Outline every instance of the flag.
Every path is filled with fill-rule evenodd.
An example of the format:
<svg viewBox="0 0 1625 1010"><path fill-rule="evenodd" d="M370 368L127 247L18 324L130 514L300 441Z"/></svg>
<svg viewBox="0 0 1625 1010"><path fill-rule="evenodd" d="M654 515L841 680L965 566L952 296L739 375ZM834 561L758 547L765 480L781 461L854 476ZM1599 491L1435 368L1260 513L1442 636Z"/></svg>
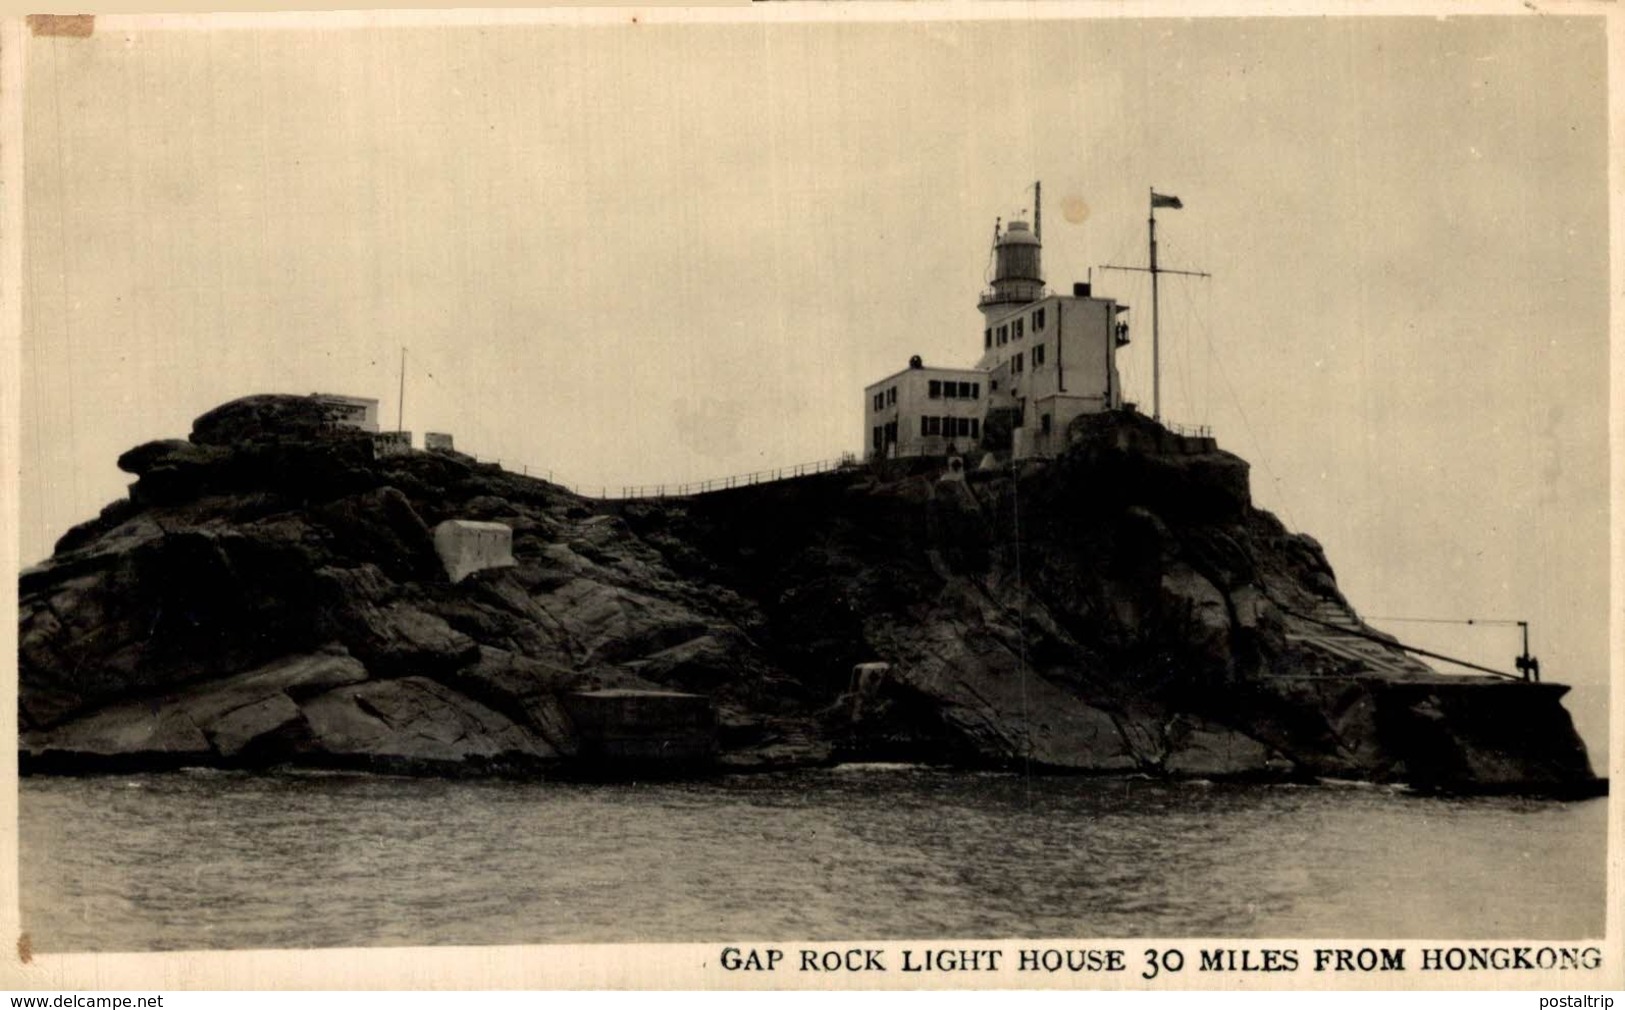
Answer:
<svg viewBox="0 0 1625 1010"><path fill-rule="evenodd" d="M1182 203L1177 196L1158 194L1153 190L1151 193L1151 208L1161 208L1182 209Z"/></svg>

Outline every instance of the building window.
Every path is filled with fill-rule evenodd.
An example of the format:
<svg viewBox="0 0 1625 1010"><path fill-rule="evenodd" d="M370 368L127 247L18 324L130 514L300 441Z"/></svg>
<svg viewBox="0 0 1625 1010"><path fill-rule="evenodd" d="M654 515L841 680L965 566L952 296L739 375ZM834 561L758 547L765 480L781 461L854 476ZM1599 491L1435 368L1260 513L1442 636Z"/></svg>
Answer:
<svg viewBox="0 0 1625 1010"><path fill-rule="evenodd" d="M971 399L979 399L980 383L971 383Z"/></svg>
<svg viewBox="0 0 1625 1010"><path fill-rule="evenodd" d="M942 393L942 384L940 380L929 380L928 387L928 397L932 399L937 399L941 397Z"/></svg>
<svg viewBox="0 0 1625 1010"><path fill-rule="evenodd" d="M990 393L997 392L998 388L998 381L990 379L989 383L989 387Z"/></svg>
<svg viewBox="0 0 1625 1010"><path fill-rule="evenodd" d="M1046 353L1044 344L1036 344L1032 353L1032 360L1035 367L1044 364Z"/></svg>
<svg viewBox="0 0 1625 1010"><path fill-rule="evenodd" d="M1018 340L1022 339L1024 335L1024 325L1025 321L1022 319L1015 319L1013 326L1014 326L1013 339Z"/></svg>
<svg viewBox="0 0 1625 1010"><path fill-rule="evenodd" d="M958 385L958 396L962 399L969 399L973 398L972 391L972 384L968 382L960 382Z"/></svg>
<svg viewBox="0 0 1625 1010"><path fill-rule="evenodd" d="M886 396L887 404L890 405L895 404L897 399L897 390L895 386L888 388Z"/></svg>
<svg viewBox="0 0 1625 1010"><path fill-rule="evenodd" d="M882 449L884 442L884 429L880 426L875 426L872 431L872 441L874 450L878 451Z"/></svg>
<svg viewBox="0 0 1625 1010"><path fill-rule="evenodd" d="M1006 325L998 327L998 343L1001 347L1008 342L1008 331L1009 327Z"/></svg>
<svg viewBox="0 0 1625 1010"><path fill-rule="evenodd" d="M979 419L971 418L970 421L970 436L976 439L980 439L979 426Z"/></svg>
<svg viewBox="0 0 1625 1010"><path fill-rule="evenodd" d="M872 407L873 411L881 411L884 407L884 400L883 393L878 392L873 396Z"/></svg>
<svg viewBox="0 0 1625 1010"><path fill-rule="evenodd" d="M992 346L993 336L991 327L984 331L984 347L989 348Z"/></svg>
<svg viewBox="0 0 1625 1010"><path fill-rule="evenodd" d="M1024 372L1023 353L1018 352L1012 359L1012 371L1016 373Z"/></svg>
<svg viewBox="0 0 1625 1010"><path fill-rule="evenodd" d="M896 421L892 421L885 424L885 440L888 444L897 442L898 438L898 425Z"/></svg>
<svg viewBox="0 0 1625 1010"><path fill-rule="evenodd" d="M1040 308L1033 311L1033 328L1035 332L1043 330L1045 326L1045 315L1046 309Z"/></svg>
<svg viewBox="0 0 1625 1010"><path fill-rule="evenodd" d="M952 381L945 382L943 391L945 398L958 398L958 387L956 383Z"/></svg>
<svg viewBox="0 0 1625 1010"><path fill-rule="evenodd" d="M1049 434L1051 430L1051 415L1047 413L1041 415L1040 422L1040 430L1042 434Z"/></svg>

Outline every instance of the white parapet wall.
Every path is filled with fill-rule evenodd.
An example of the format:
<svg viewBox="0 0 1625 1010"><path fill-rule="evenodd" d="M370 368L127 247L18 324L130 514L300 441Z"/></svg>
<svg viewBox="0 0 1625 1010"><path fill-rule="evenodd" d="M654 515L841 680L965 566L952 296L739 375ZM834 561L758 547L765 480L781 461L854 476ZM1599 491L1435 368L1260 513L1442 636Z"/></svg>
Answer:
<svg viewBox="0 0 1625 1010"><path fill-rule="evenodd" d="M500 523L464 520L447 520L437 525L433 532L436 551L451 581L457 583L476 571L516 566L512 551L512 529Z"/></svg>
<svg viewBox="0 0 1625 1010"><path fill-rule="evenodd" d="M352 427L375 433L379 431L379 399L358 397L336 394L316 393L311 396L324 406L333 424L346 427Z"/></svg>
<svg viewBox="0 0 1625 1010"><path fill-rule="evenodd" d="M405 455L412 451L412 433L404 431L373 432L374 451L375 457L380 458Z"/></svg>

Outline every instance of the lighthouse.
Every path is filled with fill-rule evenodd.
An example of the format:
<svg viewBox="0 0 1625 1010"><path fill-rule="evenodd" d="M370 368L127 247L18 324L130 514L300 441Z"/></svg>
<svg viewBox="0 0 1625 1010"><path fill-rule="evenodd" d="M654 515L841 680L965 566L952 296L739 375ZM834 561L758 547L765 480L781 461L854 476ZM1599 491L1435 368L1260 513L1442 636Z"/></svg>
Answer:
<svg viewBox="0 0 1625 1010"><path fill-rule="evenodd" d="M982 316L981 355L972 368L929 366L916 355L906 367L865 388L864 419L868 457L952 456L969 453L1007 453L1016 460L1053 457L1065 447L1068 425L1079 415L1119 409L1123 401L1115 354L1127 337L1117 318L1128 309L1113 299L1095 297L1088 283L1075 284L1069 296L1048 291L1042 269L1041 192L1036 183L1033 221L995 222L992 274L977 303Z"/></svg>
<svg viewBox="0 0 1625 1010"><path fill-rule="evenodd" d="M1041 237L1023 220L1012 220L1003 226L1002 233L996 234L994 246L994 269L991 284L979 295L978 304L987 323L1007 314L1015 307L1032 303L1044 297L1045 291L1041 260Z"/></svg>

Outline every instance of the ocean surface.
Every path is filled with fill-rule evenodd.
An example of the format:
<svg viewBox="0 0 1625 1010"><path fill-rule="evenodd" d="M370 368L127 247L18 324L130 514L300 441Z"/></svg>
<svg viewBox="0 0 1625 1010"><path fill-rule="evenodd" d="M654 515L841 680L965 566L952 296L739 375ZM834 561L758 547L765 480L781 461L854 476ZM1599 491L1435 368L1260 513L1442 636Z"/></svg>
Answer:
<svg viewBox="0 0 1625 1010"><path fill-rule="evenodd" d="M80 778L32 777L20 783L20 897L24 927L37 951L723 940L1194 936L1579 939L1603 935L1606 799L1566 802L1513 798L1440 799L1370 786L1287 787L952 772L885 766L856 767L683 783L589 784L448 781L337 774L252 775L209 771Z"/></svg>

